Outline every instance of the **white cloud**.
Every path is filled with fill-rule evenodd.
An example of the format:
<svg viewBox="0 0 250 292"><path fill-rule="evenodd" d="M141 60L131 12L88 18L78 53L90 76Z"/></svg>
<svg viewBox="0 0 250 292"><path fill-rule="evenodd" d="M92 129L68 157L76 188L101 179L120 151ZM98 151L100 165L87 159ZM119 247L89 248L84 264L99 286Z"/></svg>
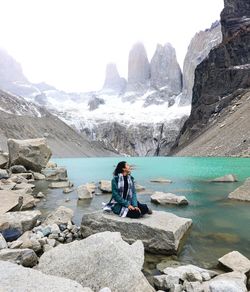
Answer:
<svg viewBox="0 0 250 292"><path fill-rule="evenodd" d="M0 0L1 17L0 22L0 46L5 47L22 65L25 73L30 80L36 82L45 81L65 90L90 90L99 89L103 83L106 63L112 61L117 63L120 74L126 77L129 48L137 41L144 42L150 59L153 54L157 43L171 42L176 49L178 60L182 64L189 42L195 33L209 27L213 21L217 20L223 7L223 0L125 0L14 0Z"/></svg>

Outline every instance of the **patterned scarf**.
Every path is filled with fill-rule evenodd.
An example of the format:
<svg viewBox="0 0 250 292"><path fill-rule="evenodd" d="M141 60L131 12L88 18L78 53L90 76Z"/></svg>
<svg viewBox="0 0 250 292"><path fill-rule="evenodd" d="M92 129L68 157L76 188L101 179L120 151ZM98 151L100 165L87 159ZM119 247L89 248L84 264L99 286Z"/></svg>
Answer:
<svg viewBox="0 0 250 292"><path fill-rule="evenodd" d="M128 184L128 188L127 193L125 199L126 200L131 204L132 200L132 195L133 183L130 175L128 175L127 178ZM124 178L122 174L118 174L118 190L119 194L123 199L124 185ZM126 207L122 207L120 212L119 216L123 217L127 217L126 216L128 212L128 208Z"/></svg>

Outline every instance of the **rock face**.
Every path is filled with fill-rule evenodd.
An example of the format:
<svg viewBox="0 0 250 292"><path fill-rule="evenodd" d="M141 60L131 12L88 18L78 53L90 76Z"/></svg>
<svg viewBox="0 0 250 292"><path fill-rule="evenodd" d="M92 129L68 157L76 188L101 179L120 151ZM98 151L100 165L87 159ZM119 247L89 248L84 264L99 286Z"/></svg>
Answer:
<svg viewBox="0 0 250 292"><path fill-rule="evenodd" d="M152 87L159 90L160 88L164 87L164 91L166 95L166 98L170 97L174 95L178 95L182 89L182 73L179 65L176 58L176 53L174 48L168 43L163 46L158 44L154 55L152 59L150 64L151 72L151 77L150 82Z"/></svg>
<svg viewBox="0 0 250 292"><path fill-rule="evenodd" d="M146 251L156 253L169 254L173 254L177 252L179 245L181 239L192 224L193 220L179 217L170 213L156 211L152 214L136 220L129 218L122 218L116 215L99 212L84 215L82 219L81 230L82 236L86 237L92 234L108 230L111 231L120 232L124 240L130 242L134 242L137 240L142 240Z"/></svg>
<svg viewBox="0 0 250 292"><path fill-rule="evenodd" d="M141 271L144 259L144 251L142 243L138 241L131 245L123 241L119 233L104 232L90 236L84 240L78 241L65 245L61 245L43 254L40 259L38 269L46 274L57 276L67 276L68 278L76 281L82 285L89 287L96 291L104 287L109 287L112 292L139 291L154 291L153 287L151 287L143 275Z"/></svg>
<svg viewBox="0 0 250 292"><path fill-rule="evenodd" d="M127 91L143 91L148 88L149 84L150 76L150 66L145 48L143 44L142 43L138 43L134 45L129 54L128 69L128 78Z"/></svg>
<svg viewBox="0 0 250 292"><path fill-rule="evenodd" d="M215 47L204 61L199 64L195 72L195 80L193 89L192 108L190 117L182 128L180 136L177 140L176 147L183 147L196 138L200 134L208 128L205 127L207 123L211 125L212 121L226 108L235 100L240 100L244 93L250 92L250 36L249 5L248 1L240 0L226 0L225 7L221 15L221 21L223 37L222 43ZM245 128L245 134L249 129Z"/></svg>
<svg viewBox="0 0 250 292"><path fill-rule="evenodd" d="M248 178L244 183L244 184L235 190L231 193L230 193L228 197L229 199L233 199L243 201L250 201L250 178Z"/></svg>
<svg viewBox="0 0 250 292"><path fill-rule="evenodd" d="M70 291L74 292L78 292L90 291L84 289L81 285L76 282L71 280L53 276L46 275L34 269L26 268L17 265L9 262L0 261L0 291L32 291L36 292L43 291L59 291L66 292Z"/></svg>
<svg viewBox="0 0 250 292"><path fill-rule="evenodd" d="M47 217L44 223L48 225L51 225L55 223L58 224L67 224L70 220L70 223L73 217L73 210L72 210L69 208L63 207L65 206L59 206L58 209L53 212L50 213Z"/></svg>
<svg viewBox="0 0 250 292"><path fill-rule="evenodd" d="M180 129L188 117L184 116L183 118L179 119L175 119L168 122L155 124L149 123L131 124L131 125L114 122L104 122L97 125L92 128L96 140L101 140L107 145L112 145L113 148L118 150L121 153L125 153L132 156L140 156L167 155L171 148L173 146ZM92 133L85 133L91 137Z"/></svg>
<svg viewBox="0 0 250 292"><path fill-rule="evenodd" d="M116 64L112 63L108 64L107 65L106 70L106 74L105 81L103 87L104 90L111 90L119 94L123 92L125 92L124 91L126 87L126 81L123 77L122 79L119 74L117 69Z"/></svg>
<svg viewBox="0 0 250 292"><path fill-rule="evenodd" d="M212 48L216 46L221 43L222 39L221 26L220 22L215 22L211 27L211 28L204 31L201 31L194 36L189 45L187 53L184 60L183 71L183 86L182 93L179 105L183 106L191 104L192 98L192 92L194 83L195 71L196 67L207 57Z"/></svg>

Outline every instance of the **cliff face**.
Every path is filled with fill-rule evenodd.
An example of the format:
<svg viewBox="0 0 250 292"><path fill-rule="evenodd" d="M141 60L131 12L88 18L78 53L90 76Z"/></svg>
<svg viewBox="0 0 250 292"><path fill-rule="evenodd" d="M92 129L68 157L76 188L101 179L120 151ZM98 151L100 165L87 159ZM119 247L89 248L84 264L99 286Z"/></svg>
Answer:
<svg viewBox="0 0 250 292"><path fill-rule="evenodd" d="M0 90L0 148L7 151L7 138L22 139L37 138L46 137L48 144L51 148L53 155L58 157L103 156L114 156L116 153L102 144L97 142L94 143L90 142L58 118L50 113L45 109L37 106L24 100L23 98L13 96L5 92Z"/></svg>
<svg viewBox="0 0 250 292"><path fill-rule="evenodd" d="M194 83L195 71L196 67L207 57L212 48L216 46L221 43L222 39L221 27L220 22L215 22L211 27L211 28L204 31L201 31L195 35L191 41L186 55L184 60L183 71L183 86L182 93L179 105L182 106L190 105L192 100L192 92Z"/></svg>
<svg viewBox="0 0 250 292"><path fill-rule="evenodd" d="M114 92L119 94L123 92L124 92L126 85L126 81L123 77L122 79L119 74L117 69L116 64L111 63L107 65L106 69L106 73L105 80L103 88L105 90L109 90L114 91Z"/></svg>
<svg viewBox="0 0 250 292"><path fill-rule="evenodd" d="M250 19L248 19L250 12L250 6L249 1L241 0L225 0L225 7L221 15L221 22L223 35L223 39L222 43L212 50L208 56L197 68L195 72L195 80L193 90L192 107L191 114L181 131L175 147L183 147L193 140L208 128L216 117L220 115L221 111L230 105L235 100L239 99L250 90Z"/></svg>

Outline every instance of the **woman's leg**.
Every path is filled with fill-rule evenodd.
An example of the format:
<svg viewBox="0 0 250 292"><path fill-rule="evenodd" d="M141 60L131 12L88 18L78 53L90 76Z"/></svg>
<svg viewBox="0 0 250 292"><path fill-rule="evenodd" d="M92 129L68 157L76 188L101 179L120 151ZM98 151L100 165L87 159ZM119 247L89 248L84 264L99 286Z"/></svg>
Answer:
<svg viewBox="0 0 250 292"><path fill-rule="evenodd" d="M139 210L140 208L141 214L141 215L148 214L149 209L147 205L145 204L143 204L138 201L137 203L138 205Z"/></svg>
<svg viewBox="0 0 250 292"><path fill-rule="evenodd" d="M133 218L138 218L142 215L141 214L138 210L128 210L128 212L126 216L126 217Z"/></svg>

